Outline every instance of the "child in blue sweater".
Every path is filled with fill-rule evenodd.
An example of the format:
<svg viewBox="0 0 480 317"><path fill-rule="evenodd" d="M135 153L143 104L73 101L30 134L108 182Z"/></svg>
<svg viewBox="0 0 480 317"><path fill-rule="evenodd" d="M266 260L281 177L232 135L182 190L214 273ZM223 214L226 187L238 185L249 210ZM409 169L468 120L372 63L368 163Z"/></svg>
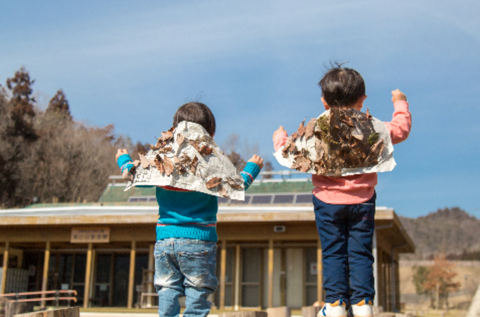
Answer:
<svg viewBox="0 0 480 317"><path fill-rule="evenodd" d="M186 308L183 317L196 316L207 316L210 311L211 303L206 298L216 290L217 280L215 273L216 265L216 243L218 239L216 231L216 216L218 209L218 197L209 194L172 187L156 187L156 196L159 207L159 217L156 230L155 261L155 276L154 283L159 296L159 317L168 317L179 316L180 310L178 299L182 296L186 296ZM216 128L215 118L207 106L198 102L190 102L181 106L174 115L173 123L174 127L184 120L202 125L213 138ZM245 191L258 175L263 165L263 159L255 154L248 162L244 170L240 173L244 180ZM126 150L119 149L116 156L117 163L123 172L133 166L131 158Z"/></svg>

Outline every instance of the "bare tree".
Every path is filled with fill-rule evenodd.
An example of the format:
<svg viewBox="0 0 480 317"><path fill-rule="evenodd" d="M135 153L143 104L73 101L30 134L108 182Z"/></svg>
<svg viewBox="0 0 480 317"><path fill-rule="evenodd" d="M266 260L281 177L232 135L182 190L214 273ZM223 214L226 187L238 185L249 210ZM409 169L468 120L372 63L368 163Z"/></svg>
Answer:
<svg viewBox="0 0 480 317"><path fill-rule="evenodd" d="M12 79L7 79L7 87L0 90L0 171L0 207L21 207L32 202L33 197L37 197L44 202L57 201L66 202L97 201L108 183L108 176L118 171L114 161L116 143L121 142L113 133L113 125L102 128L88 126L72 119L67 99L61 90L51 99L46 111L40 110L35 104L35 100L32 96L32 87L33 81L25 69L21 68Z"/></svg>
<svg viewBox="0 0 480 317"><path fill-rule="evenodd" d="M242 143L238 134L232 133L225 141L223 147L226 154L237 169L239 171L243 170L248 160L251 156L255 154L259 154L259 148L258 144L251 144L245 140ZM274 169L270 161L265 161L264 166L264 171L270 171ZM263 178L272 178L269 175Z"/></svg>

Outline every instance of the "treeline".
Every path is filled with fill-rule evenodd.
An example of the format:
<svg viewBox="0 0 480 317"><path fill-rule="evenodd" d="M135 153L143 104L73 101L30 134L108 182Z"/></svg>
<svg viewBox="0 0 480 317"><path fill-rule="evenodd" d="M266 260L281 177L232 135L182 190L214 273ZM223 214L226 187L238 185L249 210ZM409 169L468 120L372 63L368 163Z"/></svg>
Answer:
<svg viewBox="0 0 480 317"><path fill-rule="evenodd" d="M55 96L50 100L46 109L40 109L34 97L33 90L34 82L26 69L22 68L15 73L14 78L7 78L5 86L0 86L0 208L22 207L36 202L88 202L97 201L107 184L109 175L119 173L114 161L116 147L124 147L134 151L136 146L141 150L145 147L138 143L135 147L129 139L121 136L117 138L113 133L113 124L102 128L89 126L73 119L67 98L62 90L58 90Z"/></svg>
<svg viewBox="0 0 480 317"><path fill-rule="evenodd" d="M149 145L138 142L134 145L128 137L114 135L114 126L96 127L74 120L70 112L70 106L63 91L59 90L46 106L39 106L34 97L33 89L34 81L26 69L20 68L12 78L8 78L5 85L0 85L0 208L24 207L33 203L69 202L96 202L108 184L108 176L120 173L114 159L117 148L126 148L134 159L139 153L143 154L149 150ZM251 147L245 141L242 150L238 135L232 134L225 145L227 149L226 153L239 170L243 169L250 155L258 152L258 147ZM264 170L272 170L272 164L266 161Z"/></svg>

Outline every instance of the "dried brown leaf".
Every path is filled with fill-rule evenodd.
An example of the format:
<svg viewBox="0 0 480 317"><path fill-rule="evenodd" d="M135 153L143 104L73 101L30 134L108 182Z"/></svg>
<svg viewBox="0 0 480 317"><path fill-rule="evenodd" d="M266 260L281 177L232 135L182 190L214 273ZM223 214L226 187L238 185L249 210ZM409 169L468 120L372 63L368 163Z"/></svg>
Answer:
<svg viewBox="0 0 480 317"><path fill-rule="evenodd" d="M172 161L166 156L164 158L164 167L166 176L168 176L172 174L174 169L174 165Z"/></svg>
<svg viewBox="0 0 480 317"><path fill-rule="evenodd" d="M209 189L213 188L221 184L222 183L222 179L219 177L212 177L206 184L206 188Z"/></svg>
<svg viewBox="0 0 480 317"><path fill-rule="evenodd" d="M168 141L172 139L173 137L173 133L172 131L174 130L169 130L165 132L162 132L162 137L161 137L163 141Z"/></svg>
<svg viewBox="0 0 480 317"><path fill-rule="evenodd" d="M193 140L189 140L189 142L198 152L200 149L198 146L197 142Z"/></svg>
<svg viewBox="0 0 480 317"><path fill-rule="evenodd" d="M160 155L157 154L155 158L155 160L156 166L160 173L164 173L165 171L164 167L163 160Z"/></svg>
<svg viewBox="0 0 480 317"><path fill-rule="evenodd" d="M194 175L196 172L197 167L198 163L198 158L195 156L192 161L190 166L191 170L191 171Z"/></svg>
<svg viewBox="0 0 480 317"><path fill-rule="evenodd" d="M291 143L288 150L291 154L292 152L292 154L297 152L296 144L295 143Z"/></svg>
<svg viewBox="0 0 480 317"><path fill-rule="evenodd" d="M298 132L293 132L295 133L292 133L291 137L291 141L294 142L295 142L295 141L298 137Z"/></svg>
<svg viewBox="0 0 480 317"><path fill-rule="evenodd" d="M341 119L341 121L347 124L348 126L353 127L355 126L352 120L352 118L344 113Z"/></svg>
<svg viewBox="0 0 480 317"><path fill-rule="evenodd" d="M372 120L373 117L372 116L369 111L369 108L367 108L366 112L367 120L370 120L368 121Z"/></svg>
<svg viewBox="0 0 480 317"><path fill-rule="evenodd" d="M150 165L148 160L144 155L140 154L139 155L142 168L146 169L146 168L150 167L148 166Z"/></svg>
<svg viewBox="0 0 480 317"><path fill-rule="evenodd" d="M307 172L310 169L312 162L309 158L306 157L302 154L295 156L295 158L294 165L291 167L297 170L299 170L303 172Z"/></svg>
<svg viewBox="0 0 480 317"><path fill-rule="evenodd" d="M157 142L155 146L156 149L162 148L164 147L166 143L160 138L157 141Z"/></svg>
<svg viewBox="0 0 480 317"><path fill-rule="evenodd" d="M340 129L340 125L339 127L340 121L340 109L337 107L334 107L330 108L330 126L335 128Z"/></svg>
<svg viewBox="0 0 480 317"><path fill-rule="evenodd" d="M243 184L237 183L236 183L234 179L230 177L227 177L226 179L227 183L231 188L236 189L243 189Z"/></svg>
<svg viewBox="0 0 480 317"><path fill-rule="evenodd" d="M314 118L312 118L309 122L306 127L305 138L307 140L311 138L314 134L315 127L316 123L316 119Z"/></svg>
<svg viewBox="0 0 480 317"><path fill-rule="evenodd" d="M183 166L181 159L180 159L176 156L174 156L173 159L175 169L181 174L183 174L187 171L186 170L185 166Z"/></svg>
<svg viewBox="0 0 480 317"><path fill-rule="evenodd" d="M305 122L305 118L302 123L299 126L298 131L297 129L298 135L299 139L300 138L304 136L306 131L306 129L304 125Z"/></svg>
<svg viewBox="0 0 480 317"><path fill-rule="evenodd" d="M136 160L131 163L133 164L135 168L139 166L140 164L140 160Z"/></svg>
<svg viewBox="0 0 480 317"><path fill-rule="evenodd" d="M317 160L321 159L322 158L324 153L325 153L324 147L322 145L323 142L321 140L317 139L315 139L315 147Z"/></svg>
<svg viewBox="0 0 480 317"><path fill-rule="evenodd" d="M291 142L290 144L290 140L288 140L284 146L282 150L282 155L285 159L286 158L288 157L288 153Z"/></svg>
<svg viewBox="0 0 480 317"><path fill-rule="evenodd" d="M188 155L183 154L179 159L180 159L181 164L185 165L190 166L191 162L192 161Z"/></svg>
<svg viewBox="0 0 480 317"><path fill-rule="evenodd" d="M227 189L223 185L219 185L218 189L218 193L222 196L228 198L229 196Z"/></svg>
<svg viewBox="0 0 480 317"><path fill-rule="evenodd" d="M179 134L178 133L177 140L177 142L180 146L184 141L185 137L183 135Z"/></svg>
<svg viewBox="0 0 480 317"><path fill-rule="evenodd" d="M172 151L172 147L170 146L164 146L157 151L160 153L168 153Z"/></svg>
<svg viewBox="0 0 480 317"><path fill-rule="evenodd" d="M199 153L205 155L209 155L211 154L213 150L209 146L205 145L202 145L199 151Z"/></svg>

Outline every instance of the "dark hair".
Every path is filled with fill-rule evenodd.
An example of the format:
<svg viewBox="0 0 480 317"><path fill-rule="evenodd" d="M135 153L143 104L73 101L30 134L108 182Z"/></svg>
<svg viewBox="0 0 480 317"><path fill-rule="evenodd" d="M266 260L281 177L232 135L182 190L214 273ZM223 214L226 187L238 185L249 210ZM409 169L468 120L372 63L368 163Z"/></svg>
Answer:
<svg viewBox="0 0 480 317"><path fill-rule="evenodd" d="M205 104L198 102L188 102L180 107L175 114L173 120L173 126L176 127L180 122L185 121L193 122L199 124L204 127L212 137L216 130L216 123L215 118L213 114L209 108Z"/></svg>
<svg viewBox="0 0 480 317"><path fill-rule="evenodd" d="M344 67L339 63L335 63L334 67L330 68L324 75L318 84L321 88L323 97L327 104L332 107L347 106L345 107L351 106L357 102L357 100L365 95L365 83L360 73L353 69Z"/></svg>

